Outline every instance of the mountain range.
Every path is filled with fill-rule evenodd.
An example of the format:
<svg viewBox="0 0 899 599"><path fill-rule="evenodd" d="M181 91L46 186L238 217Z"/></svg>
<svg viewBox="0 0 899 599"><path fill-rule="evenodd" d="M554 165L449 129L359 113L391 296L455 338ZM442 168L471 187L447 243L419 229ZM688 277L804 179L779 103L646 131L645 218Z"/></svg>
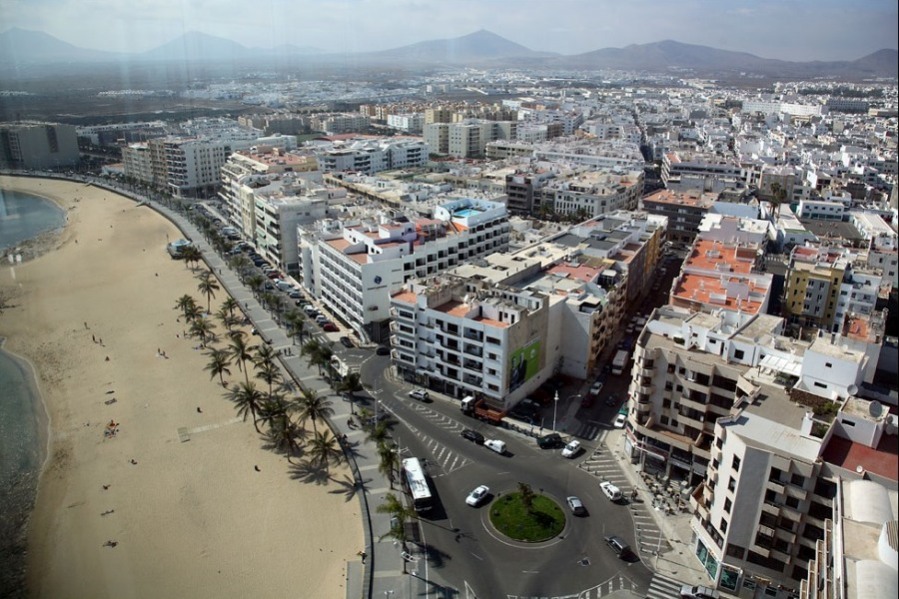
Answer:
<svg viewBox="0 0 899 599"><path fill-rule="evenodd" d="M697 75L712 76L751 74L773 77L830 77L844 79L879 77L896 78L899 71L899 52L894 49L884 49L854 60L798 62L762 58L749 53L724 50L669 40L654 43L629 45L623 48L606 48L575 55L564 55L535 51L485 30L456 38L426 41L382 51L351 54L334 54L319 49L287 45L272 49L248 48L234 41L197 32L191 32L146 52L126 54L80 48L42 32L13 28L0 34L0 67L23 69L42 66L83 65L117 62L136 64L176 62L249 64L276 61L282 66L322 66L351 63L357 67L378 66L406 68L444 66L515 67L560 69L609 69L656 72L686 71Z"/></svg>

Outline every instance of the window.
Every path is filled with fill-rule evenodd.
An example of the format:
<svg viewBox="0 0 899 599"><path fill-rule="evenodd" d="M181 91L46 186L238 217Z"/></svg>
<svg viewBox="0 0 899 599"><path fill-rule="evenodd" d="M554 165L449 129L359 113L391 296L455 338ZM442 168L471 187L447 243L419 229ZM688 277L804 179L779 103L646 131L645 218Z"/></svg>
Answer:
<svg viewBox="0 0 899 599"><path fill-rule="evenodd" d="M728 526L728 523L723 517L720 522L720 524L719 528L722 534L726 534Z"/></svg>
<svg viewBox="0 0 899 599"><path fill-rule="evenodd" d="M734 358L737 360L741 360L743 359L745 354L743 350L735 350L734 353Z"/></svg>
<svg viewBox="0 0 899 599"><path fill-rule="evenodd" d="M733 491L735 490L736 482L735 480L732 476L729 480L728 485L728 490Z"/></svg>
<svg viewBox="0 0 899 599"><path fill-rule="evenodd" d="M726 499L724 504L724 508L725 512L730 513L732 507L732 503L731 499L727 498Z"/></svg>
<svg viewBox="0 0 899 599"><path fill-rule="evenodd" d="M790 481L792 485L800 487L804 487L806 482L806 478L799 474L792 474Z"/></svg>
<svg viewBox="0 0 899 599"><path fill-rule="evenodd" d="M740 457L734 456L732 460L732 467L735 471L739 471L741 463Z"/></svg>

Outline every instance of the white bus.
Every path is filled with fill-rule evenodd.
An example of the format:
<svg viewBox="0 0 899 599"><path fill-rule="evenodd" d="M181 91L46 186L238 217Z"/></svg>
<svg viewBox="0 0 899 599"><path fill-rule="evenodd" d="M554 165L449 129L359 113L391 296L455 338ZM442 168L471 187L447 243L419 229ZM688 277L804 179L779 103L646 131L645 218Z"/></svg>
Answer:
<svg viewBox="0 0 899 599"><path fill-rule="evenodd" d="M420 462L417 458L407 458L402 460L403 481L405 490L411 495L414 509L418 512L429 510L433 504L433 498L430 486L423 468Z"/></svg>

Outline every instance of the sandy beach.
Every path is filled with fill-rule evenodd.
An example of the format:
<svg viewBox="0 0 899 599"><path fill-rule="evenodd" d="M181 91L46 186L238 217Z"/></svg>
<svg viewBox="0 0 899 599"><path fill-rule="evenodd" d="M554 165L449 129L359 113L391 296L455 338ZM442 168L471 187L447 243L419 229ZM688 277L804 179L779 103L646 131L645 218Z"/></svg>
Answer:
<svg viewBox="0 0 899 599"><path fill-rule="evenodd" d="M192 271L167 256L165 242L182 237L177 228L151 209L95 187L59 181L0 177L0 186L49 197L68 212L68 226L50 242L55 249L21 265L0 267L0 287L14 293L13 306L0 315L0 335L9 338L4 348L31 361L50 417L48 454L29 528L28 583L32 597L295 597L344 598L346 564L364 544L358 501L336 482L321 485L295 480L285 457L265 448L251 421L241 421L219 385L204 368L208 361L193 339L178 337L186 327L174 308L177 298L188 293L205 306ZM332 477L344 480L350 476L347 466L331 467ZM118 424L116 436L106 437L103 432L110 419ZM215 311L226 295L220 290L212 302ZM242 380L242 373L234 366L228 380Z"/></svg>

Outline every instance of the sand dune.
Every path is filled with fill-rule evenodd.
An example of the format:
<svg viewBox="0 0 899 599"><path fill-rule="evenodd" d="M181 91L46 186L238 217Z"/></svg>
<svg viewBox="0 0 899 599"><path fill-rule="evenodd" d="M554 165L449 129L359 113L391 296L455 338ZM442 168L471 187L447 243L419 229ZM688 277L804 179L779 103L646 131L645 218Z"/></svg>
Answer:
<svg viewBox="0 0 899 599"><path fill-rule="evenodd" d="M293 480L285 458L265 449L251 422L237 421L233 406L222 397L222 387L203 370L207 360L193 340L178 338L185 325L176 321L175 300L186 292L201 300L193 273L165 253L166 240L181 237L176 227L148 208L97 188L74 183L3 177L0 186L47 196L68 210L69 224L58 237L58 248L22 265L0 267L0 286L15 290L14 307L0 316L0 334L9 337L6 348L33 362L51 419L49 453L29 531L28 579L34 597L269 597L285 595L323 598L344 596L345 563L364 545L357 498L348 499L338 484L318 485ZM110 438L103 435L110 419L118 423L118 433ZM348 469L331 468L336 477L348 476ZM179 428L189 431L189 441L181 442ZM235 367L231 378L243 376ZM157 356L161 348L169 359Z"/></svg>

